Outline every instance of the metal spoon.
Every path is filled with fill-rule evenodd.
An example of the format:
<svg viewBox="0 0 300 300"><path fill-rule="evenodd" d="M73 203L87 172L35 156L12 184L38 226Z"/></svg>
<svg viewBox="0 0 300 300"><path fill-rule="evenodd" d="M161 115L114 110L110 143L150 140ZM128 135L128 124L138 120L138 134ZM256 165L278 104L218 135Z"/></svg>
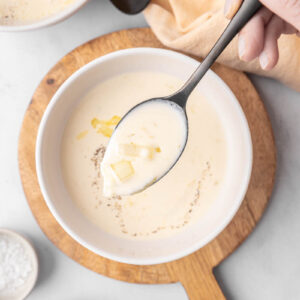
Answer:
<svg viewBox="0 0 300 300"><path fill-rule="evenodd" d="M123 12L127 14L131 14L131 15L139 13L147 6L150 1L151 0L111 0L111 1L114 5L117 8Z"/></svg>
<svg viewBox="0 0 300 300"><path fill-rule="evenodd" d="M255 13L262 5L258 0L244 0L240 8L226 28L207 56L179 91L167 97L155 98L144 101L134 107L129 111L125 115L121 120L115 130L111 138L112 140L122 122L126 122L126 119L134 110L143 108L147 109L145 104L149 104L149 102L160 101L168 101L173 107L176 106L183 114L186 125L186 133L188 132L188 121L186 113L186 103L191 93L218 57L230 42ZM153 181L153 176L149 173L149 180L151 178L145 188L156 182L168 173L176 163L182 154L186 145L188 134L186 134L186 141L179 150L178 148L178 157L170 163L170 168L168 169ZM142 191L139 189L134 192Z"/></svg>

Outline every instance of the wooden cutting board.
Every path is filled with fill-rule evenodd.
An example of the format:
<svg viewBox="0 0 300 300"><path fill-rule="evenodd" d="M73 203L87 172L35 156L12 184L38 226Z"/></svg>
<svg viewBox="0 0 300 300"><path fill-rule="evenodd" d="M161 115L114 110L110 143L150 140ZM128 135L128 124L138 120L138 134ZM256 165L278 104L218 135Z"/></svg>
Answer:
<svg viewBox="0 0 300 300"><path fill-rule="evenodd" d="M134 283L164 283L181 282L192 300L200 299L209 300L225 298L213 274L213 268L234 251L252 231L262 215L267 204L273 188L276 163L276 152L270 123L262 102L255 89L244 73L216 64L213 69L228 85L239 100L248 120L252 136L254 159L252 176L247 194L238 212L226 229L207 245L193 254L173 262L150 266L143 266L131 265L115 262L97 255L77 243L64 231L51 214L43 198L38 184L35 166L35 145L38 127L46 107L59 86L75 71L95 58L120 49L138 47L163 47L149 28L140 28L120 31L108 34L95 39L75 49L60 60L43 79L35 92L25 115L19 139L19 167L24 190L30 207L39 225L49 239L63 252L80 264L100 274L116 279Z"/></svg>

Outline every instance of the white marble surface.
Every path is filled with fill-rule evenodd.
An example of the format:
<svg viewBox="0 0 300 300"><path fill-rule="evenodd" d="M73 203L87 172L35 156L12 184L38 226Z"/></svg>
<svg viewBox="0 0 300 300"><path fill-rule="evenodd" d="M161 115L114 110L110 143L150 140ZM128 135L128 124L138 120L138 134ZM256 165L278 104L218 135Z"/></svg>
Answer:
<svg viewBox="0 0 300 300"><path fill-rule="evenodd" d="M107 0L94 0L84 7L79 13L62 23L46 29L25 33L0 33L0 226L15 229L29 237L37 248L40 261L40 275L36 287L28 299L32 300L49 299L80 300L113 299L163 299L182 300L187 298L183 287L179 284L153 286L129 284L112 280L96 274L82 267L64 255L50 243L39 228L28 207L22 189L18 171L17 156L18 135L24 113L35 88L51 66L70 50L88 40L105 33L124 28L144 26L145 22L142 15L131 17L121 14L110 5ZM276 184L270 204L263 218L253 233L239 249L216 269L216 275L228 299L249 300L283 299L296 300L300 299L300 159L300 94L293 91L274 81L252 76L253 81L261 95L270 115L278 149L278 167Z"/></svg>

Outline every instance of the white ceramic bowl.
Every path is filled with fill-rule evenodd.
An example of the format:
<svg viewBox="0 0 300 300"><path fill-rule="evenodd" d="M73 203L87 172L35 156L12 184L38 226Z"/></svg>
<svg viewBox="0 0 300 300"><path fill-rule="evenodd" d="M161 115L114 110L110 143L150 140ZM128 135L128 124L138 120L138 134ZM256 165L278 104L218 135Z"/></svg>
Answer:
<svg viewBox="0 0 300 300"><path fill-rule="evenodd" d="M32 270L23 285L20 286L15 289L6 291L0 291L0 300L22 300L26 298L30 293L34 287L37 280L38 274L38 260L37 255L33 246L27 239L18 233L14 231L6 229L0 229L0 236L2 235L7 236L14 240L22 245L31 263Z"/></svg>
<svg viewBox="0 0 300 300"><path fill-rule="evenodd" d="M21 25L0 25L0 31L9 32L24 31L33 30L52 25L57 23L69 17L79 10L82 6L88 2L90 0L77 0L75 3L70 5L60 12L41 20L32 23Z"/></svg>
<svg viewBox="0 0 300 300"><path fill-rule="evenodd" d="M107 258L122 262L134 264L157 264L177 259L189 254L204 246L216 237L232 219L239 207L247 190L252 168L252 146L250 134L247 122L243 112L236 98L228 87L213 71L209 71L197 87L212 103L219 113L224 126L228 142L228 165L225 183L223 190L203 219L194 225L189 226L186 230L172 237L150 241L136 241L123 239L107 234L94 225L85 218L70 198L63 182L60 163L60 151L62 135L67 121L74 108L82 98L83 95L98 83L111 77L125 72L138 71L149 71L164 72L182 79L186 80L199 64L196 60L173 51L149 48L136 48L115 52L94 60L73 74L57 91L47 108L40 125L36 147L36 165L38 178L42 193L49 208L57 220L68 234L85 247L98 254Z"/></svg>

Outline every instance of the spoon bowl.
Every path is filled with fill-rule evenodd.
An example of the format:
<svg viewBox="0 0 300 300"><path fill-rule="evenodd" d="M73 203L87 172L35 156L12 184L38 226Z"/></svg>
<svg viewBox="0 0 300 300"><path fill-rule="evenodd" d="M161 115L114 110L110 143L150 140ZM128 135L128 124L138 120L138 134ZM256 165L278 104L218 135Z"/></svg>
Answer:
<svg viewBox="0 0 300 300"><path fill-rule="evenodd" d="M165 98L152 98L136 105L127 112L117 125L109 141L104 158L101 164L101 172L104 178L104 195L110 197L114 195L128 195L137 193L142 191L161 179L171 170L178 160L185 148L188 138L188 121L185 109L175 102ZM135 177L128 180L128 177Z"/></svg>

